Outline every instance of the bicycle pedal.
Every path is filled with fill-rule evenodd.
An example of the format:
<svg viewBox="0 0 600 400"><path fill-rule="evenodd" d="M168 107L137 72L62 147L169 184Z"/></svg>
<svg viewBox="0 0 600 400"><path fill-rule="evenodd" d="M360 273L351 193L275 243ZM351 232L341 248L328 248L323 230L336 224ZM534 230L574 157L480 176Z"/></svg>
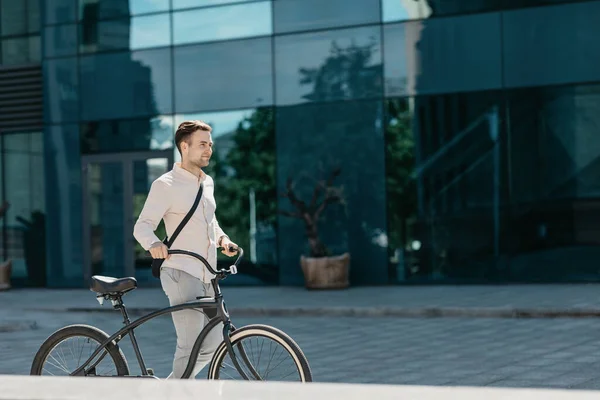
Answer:
<svg viewBox="0 0 600 400"><path fill-rule="evenodd" d="M147 368L147 371L148 375L153 376L154 376L154 372L153 368Z"/></svg>

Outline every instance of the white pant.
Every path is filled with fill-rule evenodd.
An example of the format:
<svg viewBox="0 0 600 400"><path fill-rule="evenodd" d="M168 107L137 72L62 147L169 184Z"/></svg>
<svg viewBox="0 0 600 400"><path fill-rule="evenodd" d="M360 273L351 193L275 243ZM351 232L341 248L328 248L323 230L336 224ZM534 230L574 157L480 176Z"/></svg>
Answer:
<svg viewBox="0 0 600 400"><path fill-rule="evenodd" d="M173 362L173 372L167 377L180 379L185 371L193 346L200 333L209 320L202 309L187 309L171 313L177 336L177 344ZM205 283L185 272L173 268L163 267L160 276L162 287L169 300L171 306L191 301L195 301L197 296L214 296L214 291L210 283ZM192 380L209 363L215 350L222 340L223 323L220 323L208 333L204 340L199 353L195 367L190 377Z"/></svg>

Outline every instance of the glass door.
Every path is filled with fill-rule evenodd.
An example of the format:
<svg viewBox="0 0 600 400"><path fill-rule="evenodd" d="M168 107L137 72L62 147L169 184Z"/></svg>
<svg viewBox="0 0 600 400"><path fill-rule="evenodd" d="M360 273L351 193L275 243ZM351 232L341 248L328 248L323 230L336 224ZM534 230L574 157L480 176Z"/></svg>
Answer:
<svg viewBox="0 0 600 400"><path fill-rule="evenodd" d="M154 180L172 168L173 158L172 150L167 152L128 153L84 156L82 160L83 170L83 212L84 242L84 277L87 281L94 275L101 275L115 277L133 276L142 281L153 279L150 271L151 259L148 254L133 237L133 227L144 205L150 186ZM165 233L162 221L156 232L157 236L162 239Z"/></svg>

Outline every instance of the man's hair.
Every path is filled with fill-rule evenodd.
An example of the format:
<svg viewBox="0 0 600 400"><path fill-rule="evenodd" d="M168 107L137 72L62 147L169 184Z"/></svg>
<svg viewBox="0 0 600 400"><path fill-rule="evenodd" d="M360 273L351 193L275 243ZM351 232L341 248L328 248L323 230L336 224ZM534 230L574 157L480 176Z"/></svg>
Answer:
<svg viewBox="0 0 600 400"><path fill-rule="evenodd" d="M181 148L181 142L185 141L185 142L189 144L189 140L192 134L198 130L211 132L212 128L208 124L203 121L197 120L189 120L181 123L178 127L175 134L175 142L178 150L182 155Z"/></svg>

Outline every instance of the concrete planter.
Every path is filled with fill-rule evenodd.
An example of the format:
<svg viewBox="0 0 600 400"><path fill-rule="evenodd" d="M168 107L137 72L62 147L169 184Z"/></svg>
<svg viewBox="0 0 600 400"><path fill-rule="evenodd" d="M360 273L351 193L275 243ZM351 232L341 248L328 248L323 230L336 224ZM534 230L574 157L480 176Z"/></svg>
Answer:
<svg viewBox="0 0 600 400"><path fill-rule="evenodd" d="M301 256L300 261L305 280L305 286L309 289L336 289L347 288L349 285L349 272L350 254L346 252L342 255L326 257L317 257L319 258Z"/></svg>

